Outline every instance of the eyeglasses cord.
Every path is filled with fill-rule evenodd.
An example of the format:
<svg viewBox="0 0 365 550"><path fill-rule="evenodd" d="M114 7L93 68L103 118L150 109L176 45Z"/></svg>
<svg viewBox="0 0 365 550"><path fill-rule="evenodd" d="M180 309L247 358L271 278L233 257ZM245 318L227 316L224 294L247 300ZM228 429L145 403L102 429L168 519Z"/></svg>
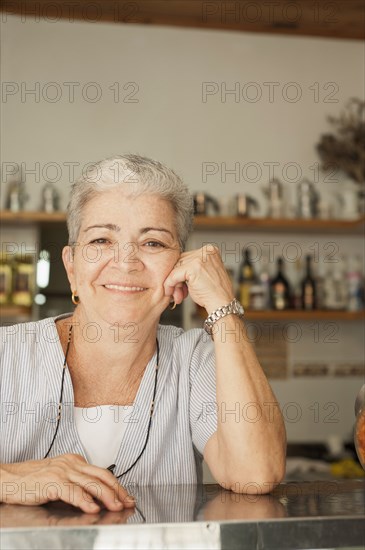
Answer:
<svg viewBox="0 0 365 550"><path fill-rule="evenodd" d="M155 404L155 400L157 387L157 383L159 364L159 352L160 352L158 339L156 337L156 349L157 347L154 387L152 400L150 410L150 415L146 439L143 447L137 458L128 469L121 474L114 476L118 479L126 474L134 467L141 457L147 445L149 438ZM67 344L63 366L60 395L58 407L58 411L57 422L54 435L49 448L43 459L47 458L54 444L58 431L60 423L62 407L64 386L65 374L67 366L67 358L70 346L73 325L71 325L69 331ZM114 473L115 463L106 468L112 473Z"/></svg>

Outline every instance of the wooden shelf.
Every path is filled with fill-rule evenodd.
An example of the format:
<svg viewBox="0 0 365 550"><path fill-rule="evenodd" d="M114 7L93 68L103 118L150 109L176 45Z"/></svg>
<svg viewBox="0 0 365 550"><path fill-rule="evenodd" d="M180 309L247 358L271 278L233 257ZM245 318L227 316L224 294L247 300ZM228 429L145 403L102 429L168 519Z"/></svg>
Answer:
<svg viewBox="0 0 365 550"><path fill-rule="evenodd" d="M3 319L16 320L14 319L30 320L32 312L31 307L12 305L1 305L1 311L0 316L3 321Z"/></svg>
<svg viewBox="0 0 365 550"><path fill-rule="evenodd" d="M2 223L35 223L62 222L66 222L66 212L58 212L50 213L39 211L27 211L13 212L6 210L2 210L0 213L0 218Z"/></svg>
<svg viewBox="0 0 365 550"><path fill-rule="evenodd" d="M270 311L249 311L245 313L248 320L269 320L284 321L288 320L313 321L326 321L324 320L332 321L336 320L341 321L355 321L365 319L365 311L358 311L354 312L348 311L325 310L309 311L294 310L276 311L268 310Z"/></svg>
<svg viewBox="0 0 365 550"><path fill-rule="evenodd" d="M325 220L315 219L311 220L291 219L255 218L208 216L196 216L194 222L194 228L198 230L236 231L245 229L251 231L262 232L273 231L283 233L315 233L319 232L324 234L332 233L358 235L364 234L365 226L365 216L355 220Z"/></svg>
<svg viewBox="0 0 365 550"><path fill-rule="evenodd" d="M358 235L363 235L365 230L365 216L356 220L319 220L315 219L311 220L289 219L253 218L230 217L216 216L196 216L194 220L194 229L201 231L234 231L247 230L261 232L274 231L280 233L312 233ZM34 211L24 211L15 213L3 209L0 213L0 218L3 224L22 223L56 223L66 222L66 212L61 212L50 213Z"/></svg>
<svg viewBox="0 0 365 550"><path fill-rule="evenodd" d="M277 311L273 310L259 311L248 311L246 310L244 318L250 321L264 321L271 320L280 322L281 321L292 321L296 320L301 321L354 321L365 320L365 310L358 311L354 312L350 311L330 310L319 310L311 311L293 310ZM204 319L207 317L207 311L203 308L199 308L196 317Z"/></svg>

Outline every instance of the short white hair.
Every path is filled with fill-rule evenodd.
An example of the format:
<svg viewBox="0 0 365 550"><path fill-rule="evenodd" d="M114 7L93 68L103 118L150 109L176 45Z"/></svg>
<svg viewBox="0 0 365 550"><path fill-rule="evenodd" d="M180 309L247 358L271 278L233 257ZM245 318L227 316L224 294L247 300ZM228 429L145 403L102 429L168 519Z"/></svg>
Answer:
<svg viewBox="0 0 365 550"><path fill-rule="evenodd" d="M67 210L67 224L69 235L69 245L74 246L77 242L82 221L83 210L86 204L98 194L125 185L128 196L138 196L144 194L154 195L168 201L173 208L176 215L176 229L180 247L183 251L193 225L193 198L188 188L174 171L157 161L134 154L127 154L106 159L96 163L72 185L70 199Z"/></svg>

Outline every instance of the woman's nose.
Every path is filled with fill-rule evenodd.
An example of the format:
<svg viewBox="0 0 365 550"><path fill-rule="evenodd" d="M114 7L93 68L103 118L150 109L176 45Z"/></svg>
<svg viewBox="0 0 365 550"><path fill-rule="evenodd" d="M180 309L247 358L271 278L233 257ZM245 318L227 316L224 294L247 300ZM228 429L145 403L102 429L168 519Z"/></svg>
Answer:
<svg viewBox="0 0 365 550"><path fill-rule="evenodd" d="M143 269L144 265L141 259L139 248L137 243L132 242L128 242L123 244L118 244L113 247L113 259L112 261L125 269L129 270L139 270Z"/></svg>

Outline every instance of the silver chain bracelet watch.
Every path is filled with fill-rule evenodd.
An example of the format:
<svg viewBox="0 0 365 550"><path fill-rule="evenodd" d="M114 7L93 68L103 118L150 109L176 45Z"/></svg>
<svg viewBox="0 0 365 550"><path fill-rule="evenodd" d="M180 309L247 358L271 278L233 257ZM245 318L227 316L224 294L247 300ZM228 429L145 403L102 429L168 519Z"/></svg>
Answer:
<svg viewBox="0 0 365 550"><path fill-rule="evenodd" d="M233 299L230 303L219 308L210 314L204 322L204 329L209 335L213 337L213 327L216 322L220 319L230 314L237 315L239 318L243 318L244 314L244 308L237 299Z"/></svg>

